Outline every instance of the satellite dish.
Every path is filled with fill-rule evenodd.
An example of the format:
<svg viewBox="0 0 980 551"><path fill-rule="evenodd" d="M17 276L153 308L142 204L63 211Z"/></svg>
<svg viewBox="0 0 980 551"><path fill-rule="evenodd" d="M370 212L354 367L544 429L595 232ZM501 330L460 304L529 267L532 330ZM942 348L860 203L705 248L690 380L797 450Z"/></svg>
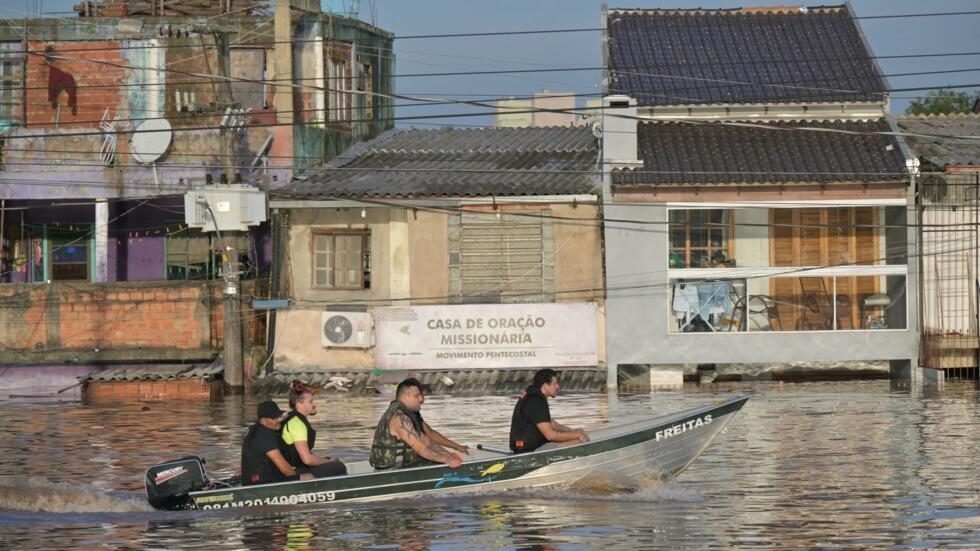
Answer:
<svg viewBox="0 0 980 551"><path fill-rule="evenodd" d="M132 156L136 161L145 164L153 162L166 152L172 137L172 131L170 123L164 118L147 119L137 127L130 141L130 148Z"/></svg>

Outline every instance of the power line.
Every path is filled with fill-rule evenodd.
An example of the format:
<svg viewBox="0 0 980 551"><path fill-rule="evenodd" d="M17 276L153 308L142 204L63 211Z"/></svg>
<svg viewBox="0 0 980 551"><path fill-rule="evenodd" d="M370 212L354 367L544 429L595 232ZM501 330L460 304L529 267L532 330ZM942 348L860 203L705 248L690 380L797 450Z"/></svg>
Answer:
<svg viewBox="0 0 980 551"><path fill-rule="evenodd" d="M548 29L513 31L473 32L469 33L449 33L414 35L396 36L395 40L407 40L441 38L458 38L544 34L565 33L596 32L603 31L604 27L586 27L584 28ZM861 16L855 15L850 18L855 20L899 19L906 18L929 17L945 17L971 15L979 15L980 11L961 11L957 12L934 12L911 14L901 14L870 16ZM715 10L707 9L703 11L732 11L723 9ZM696 10L678 9L677 12L692 11ZM638 9L639 12L660 10L648 10Z"/></svg>

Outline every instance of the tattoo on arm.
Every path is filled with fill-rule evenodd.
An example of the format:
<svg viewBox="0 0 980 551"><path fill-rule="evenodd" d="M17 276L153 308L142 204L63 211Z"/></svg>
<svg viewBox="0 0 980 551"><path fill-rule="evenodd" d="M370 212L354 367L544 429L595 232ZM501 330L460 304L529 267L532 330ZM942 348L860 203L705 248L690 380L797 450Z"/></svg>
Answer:
<svg viewBox="0 0 980 551"><path fill-rule="evenodd" d="M418 432L408 417L402 414L395 415L397 422L396 434L400 438L422 456L433 461L443 461L452 457L450 453L437 444L433 442L423 434Z"/></svg>

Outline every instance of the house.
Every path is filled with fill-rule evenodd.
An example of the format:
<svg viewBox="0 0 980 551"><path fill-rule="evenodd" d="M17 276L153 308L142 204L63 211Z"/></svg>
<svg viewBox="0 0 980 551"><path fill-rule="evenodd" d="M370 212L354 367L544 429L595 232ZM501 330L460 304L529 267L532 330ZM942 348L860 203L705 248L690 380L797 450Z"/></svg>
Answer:
<svg viewBox="0 0 980 551"><path fill-rule="evenodd" d="M915 265L916 233L909 215L912 196L904 146L888 118L888 88L848 5L812 8L660 9L609 9L603 12L606 99L601 120L605 262L607 283L606 328L610 386L622 370L651 367L669 372L678 365L692 365L887 362L894 373L909 372L918 354Z"/></svg>
<svg viewBox="0 0 980 551"><path fill-rule="evenodd" d="M977 366L978 338L977 278L980 273L978 262L978 236L980 188L980 146L976 138L980 133L980 117L976 114L902 117L897 122L919 167L917 206L920 247L917 262L921 275L923 366L946 370L975 370Z"/></svg>
<svg viewBox="0 0 980 551"><path fill-rule="evenodd" d="M250 211L241 228L212 230L217 219L292 177L295 168L318 164L357 141L370 138L392 126L392 34L362 22L323 13L314 5L300 16L285 2L272 14L246 2L209 0L190 3L84 2L79 19L0 20L0 237L4 251L0 290L0 362L45 365L52 362L97 363L213 360L223 341L221 279L230 272L241 273L245 296L260 293L272 262L264 206ZM248 335L264 339L262 327L246 312ZM202 198L185 209L185 194L196 189ZM211 205L206 198L226 197Z"/></svg>
<svg viewBox="0 0 980 551"><path fill-rule="evenodd" d="M597 142L590 129L582 127L492 128L388 131L374 140L357 145L319 169L307 171L270 195L274 235L282 235L285 260L278 277L283 283L278 295L290 300L290 308L277 314L273 362L277 371L344 370L460 370L547 366L593 368L602 362L602 265Z"/></svg>
<svg viewBox="0 0 980 551"><path fill-rule="evenodd" d="M496 112L494 118L494 127L530 127L569 126L576 123L576 97L574 93L544 90L536 93L530 98L519 99L515 98L496 101Z"/></svg>

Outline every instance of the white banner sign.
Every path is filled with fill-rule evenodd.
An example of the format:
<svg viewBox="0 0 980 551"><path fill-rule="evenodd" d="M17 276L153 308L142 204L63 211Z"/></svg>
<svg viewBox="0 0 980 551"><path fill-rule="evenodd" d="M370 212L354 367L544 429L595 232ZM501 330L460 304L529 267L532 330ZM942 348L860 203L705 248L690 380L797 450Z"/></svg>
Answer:
<svg viewBox="0 0 980 551"><path fill-rule="evenodd" d="M597 365L597 307L595 303L550 303L540 304L447 305L381 308L373 310L376 334L375 359L377 366L384 369L457 369L519 367L592 366Z"/></svg>

